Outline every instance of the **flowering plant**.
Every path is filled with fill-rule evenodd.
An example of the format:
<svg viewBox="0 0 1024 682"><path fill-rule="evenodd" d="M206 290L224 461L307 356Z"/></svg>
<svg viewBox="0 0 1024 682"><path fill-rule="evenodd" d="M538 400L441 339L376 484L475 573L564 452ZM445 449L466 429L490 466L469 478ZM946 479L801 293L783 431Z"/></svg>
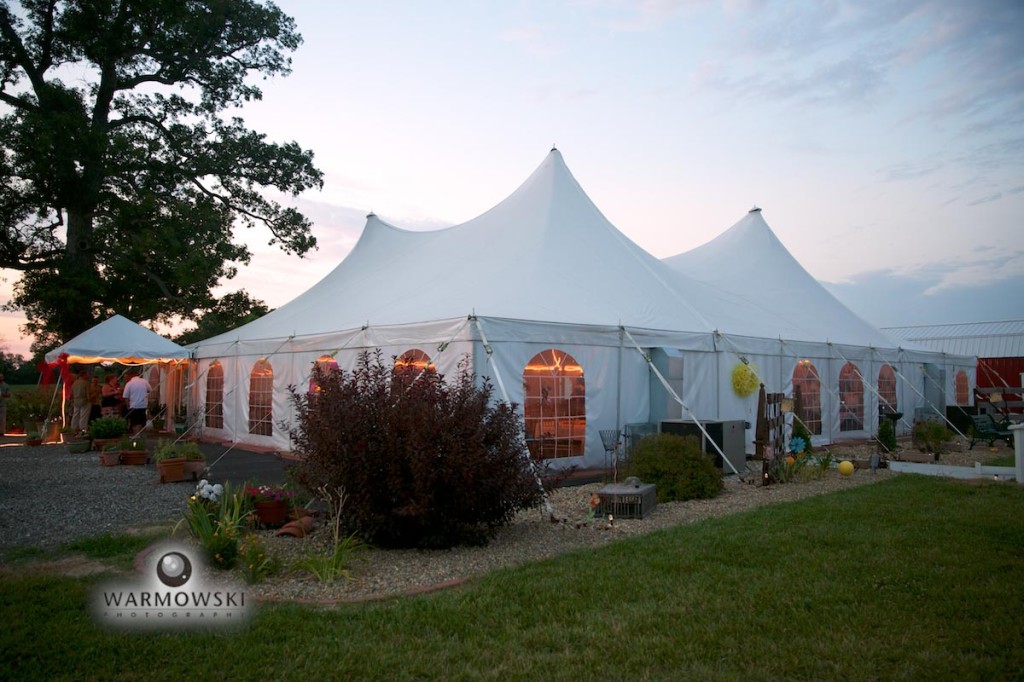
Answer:
<svg viewBox="0 0 1024 682"><path fill-rule="evenodd" d="M208 480L204 479L198 483L195 494L196 498L213 503L217 503L223 493L223 486L220 484L210 484Z"/></svg>
<svg viewBox="0 0 1024 682"><path fill-rule="evenodd" d="M245 491L246 495L250 497L253 502L275 502L288 501L294 496L294 492L278 484L267 484L258 486L246 486Z"/></svg>

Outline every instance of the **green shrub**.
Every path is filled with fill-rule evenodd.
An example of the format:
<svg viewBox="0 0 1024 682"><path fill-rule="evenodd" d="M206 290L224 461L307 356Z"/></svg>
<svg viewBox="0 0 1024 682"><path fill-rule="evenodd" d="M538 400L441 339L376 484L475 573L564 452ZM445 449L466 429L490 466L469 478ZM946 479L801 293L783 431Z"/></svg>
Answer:
<svg viewBox="0 0 1024 682"><path fill-rule="evenodd" d="M104 417L94 420L89 428L91 438L96 439L105 439L120 438L126 434L128 430L128 425L126 420L120 417Z"/></svg>
<svg viewBox="0 0 1024 682"><path fill-rule="evenodd" d="M723 487L721 472L715 467L711 457L702 452L699 440L693 436L682 437L672 434L652 434L641 439L634 449L630 459L628 474L637 477L645 483L655 483L658 502L697 499L709 499L718 495Z"/></svg>
<svg viewBox="0 0 1024 682"><path fill-rule="evenodd" d="M157 445L154 455L154 461L162 461L167 459L184 458L189 461L202 461L205 459L197 443L190 441L175 442L168 440L160 440Z"/></svg>
<svg viewBox="0 0 1024 682"><path fill-rule="evenodd" d="M886 418L880 422L878 434L878 442L881 447L883 452L888 453L894 452L897 447L897 442L894 422L890 419Z"/></svg>
<svg viewBox="0 0 1024 682"><path fill-rule="evenodd" d="M952 439L952 434L943 423L933 420L915 420L912 431L912 441L915 447L922 452L940 453L945 450L944 445Z"/></svg>
<svg viewBox="0 0 1024 682"><path fill-rule="evenodd" d="M297 465L296 479L309 491L345 489L348 499L345 528L367 543L390 547L448 547L463 544L484 544L520 510L537 505L542 495L524 452L520 422L515 407L503 402L492 402L492 385L485 379L478 385L467 360L461 361L457 377L450 383L432 371L415 380L396 374L378 351L361 353L354 371L314 369L313 380L320 390L309 393L292 388L291 393L298 425L290 434L304 461Z"/></svg>
<svg viewBox="0 0 1024 682"><path fill-rule="evenodd" d="M52 403L55 410L59 410L60 400L54 401L51 395L41 393L34 390L16 393L7 403L7 421L9 425L19 426L26 421L42 422L48 417Z"/></svg>

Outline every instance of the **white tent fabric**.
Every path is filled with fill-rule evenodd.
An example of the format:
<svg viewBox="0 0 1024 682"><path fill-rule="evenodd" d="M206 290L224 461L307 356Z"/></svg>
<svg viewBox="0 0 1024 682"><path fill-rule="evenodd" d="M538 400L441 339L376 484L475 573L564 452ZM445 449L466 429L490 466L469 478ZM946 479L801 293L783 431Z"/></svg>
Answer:
<svg viewBox="0 0 1024 682"><path fill-rule="evenodd" d="M189 350L150 330L120 315L114 315L46 354L46 362L55 362L61 354L68 353L68 363L81 363L116 362L124 364L146 364L189 359Z"/></svg>
<svg viewBox="0 0 1024 682"><path fill-rule="evenodd" d="M292 415L286 387L305 385L316 359L328 354L343 368L352 368L360 350L381 348L388 357L416 348L427 353L442 373L452 373L463 354L470 354L476 373L499 379L513 401L522 404L524 367L540 352L554 347L575 357L586 376L586 452L564 463L585 466L599 466L605 457L598 431L658 418L661 387L651 376L646 357L633 348L624 331L647 351L666 349L683 362L682 395L691 415L701 419L738 419L752 422L756 401L734 395L728 373L741 356L756 361L769 390L787 390L796 362L814 357L825 384L834 386L844 359L857 360L867 376L884 363L896 363L917 381L923 364L946 362L939 354L899 347L854 315L842 315L816 292L817 282L777 265L763 273L766 278L779 278L777 296L797 296L799 304L780 306L719 281L695 267L663 263L627 238L604 217L578 184L555 149L515 192L488 212L463 224L429 232L412 232L392 226L371 214L354 250L325 278L292 301L256 321L192 346L198 363L192 403L201 415L210 390L219 398L217 418L204 421L206 434L286 450L289 446L287 426ZM251 426L253 402L262 391L250 374L260 359L272 366L274 432L270 436ZM736 260L736 276L754 282L750 268L761 267L765 246L749 234L722 248ZM829 425L822 438L833 438L839 421L838 401L823 405ZM216 361L216 387L207 372ZM784 248L774 256L783 262Z"/></svg>
<svg viewBox="0 0 1024 682"><path fill-rule="evenodd" d="M757 328L745 330L755 336L781 337L794 340L821 341L824 333L827 340L847 344L883 348L896 348L900 344L859 317L839 301L805 270L780 241L764 219L760 209L752 209L735 225L711 241L690 251L663 259L668 266L718 290L731 292L757 307L773 320L757 320ZM787 329L779 329L779 317L786 321Z"/></svg>

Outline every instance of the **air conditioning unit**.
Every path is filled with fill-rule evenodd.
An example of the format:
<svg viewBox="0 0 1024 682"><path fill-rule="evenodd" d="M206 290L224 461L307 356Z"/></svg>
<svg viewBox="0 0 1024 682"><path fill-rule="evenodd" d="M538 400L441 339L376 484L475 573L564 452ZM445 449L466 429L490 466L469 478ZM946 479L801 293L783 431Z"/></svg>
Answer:
<svg viewBox="0 0 1024 682"><path fill-rule="evenodd" d="M684 436L696 436L701 442L704 453L715 456L715 465L720 468L727 474L733 473L733 468L741 474L746 473L746 462L745 431L746 423L742 420L712 421L700 420L704 429L732 465L732 469L725 465L716 449L706 438L698 425L691 420L663 420L661 424L661 432Z"/></svg>
<svg viewBox="0 0 1024 682"><path fill-rule="evenodd" d="M612 484L606 485L597 492L600 500L599 512L601 516L606 517L610 514L614 518L642 519L649 515L657 505L655 484Z"/></svg>

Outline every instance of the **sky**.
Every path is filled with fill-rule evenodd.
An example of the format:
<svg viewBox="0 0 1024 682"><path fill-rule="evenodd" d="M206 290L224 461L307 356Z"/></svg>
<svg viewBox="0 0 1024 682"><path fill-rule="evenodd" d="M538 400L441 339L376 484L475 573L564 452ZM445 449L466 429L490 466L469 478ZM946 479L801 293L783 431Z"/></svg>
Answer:
<svg viewBox="0 0 1024 682"><path fill-rule="evenodd" d="M780 239L809 272L864 318L880 326L1024 319L1024 4L1015 0L890 0L879 2L728 0L566 0L428 3L381 0L372 3L281 0L278 7L294 18L305 41L293 55L291 76L260 82L264 98L234 113L275 142L295 141L315 152L315 163L325 174L324 188L293 201L312 221L320 249L303 259L280 254L259 230L241 230L236 237L250 245L256 258L221 290L244 289L276 308L325 276L352 248L370 211L400 228L429 229L466 222L510 195L542 161L553 144L597 207L629 238L661 259L716 238L756 205ZM28 340L18 338L16 315L0 318L0 338L10 351L27 353Z"/></svg>

